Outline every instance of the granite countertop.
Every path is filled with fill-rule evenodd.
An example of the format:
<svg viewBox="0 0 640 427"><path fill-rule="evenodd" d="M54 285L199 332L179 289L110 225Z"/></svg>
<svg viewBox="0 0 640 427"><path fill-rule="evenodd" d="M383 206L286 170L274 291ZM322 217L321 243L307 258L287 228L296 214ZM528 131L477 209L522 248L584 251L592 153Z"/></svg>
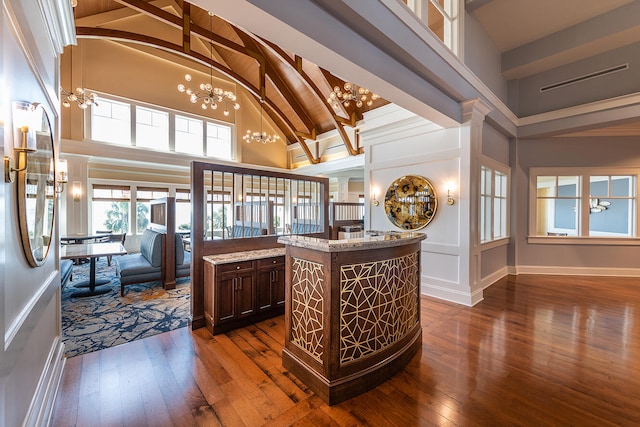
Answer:
<svg viewBox="0 0 640 427"><path fill-rule="evenodd" d="M284 247L277 248L254 250L214 255L208 255L203 257L203 260L215 265L258 259L280 256L284 256L286 251Z"/></svg>
<svg viewBox="0 0 640 427"><path fill-rule="evenodd" d="M279 237L277 243L326 252L336 252L366 250L389 247L401 246L421 241L427 237L426 233L414 232L394 232L378 232L370 233L366 236L361 238L334 240L330 240L296 235Z"/></svg>

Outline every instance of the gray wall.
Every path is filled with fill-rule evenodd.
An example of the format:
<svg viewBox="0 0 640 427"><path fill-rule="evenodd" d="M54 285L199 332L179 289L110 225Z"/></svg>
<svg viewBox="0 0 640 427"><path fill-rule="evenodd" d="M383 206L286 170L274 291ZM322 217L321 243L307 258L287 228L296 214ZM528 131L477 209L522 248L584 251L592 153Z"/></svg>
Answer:
<svg viewBox="0 0 640 427"><path fill-rule="evenodd" d="M491 39L474 16L465 12L464 51L464 62L487 86L502 102L507 103L507 82L503 77L501 73L501 54L493 43Z"/></svg>
<svg viewBox="0 0 640 427"><path fill-rule="evenodd" d="M509 82L510 109L521 117L587 103L610 98L640 91L640 81L637 70L640 66L640 42L619 49L525 78ZM630 64L628 69L599 77L593 78L541 93L540 88L557 83L626 63Z"/></svg>
<svg viewBox="0 0 640 427"><path fill-rule="evenodd" d="M601 138L557 138L522 140L517 140L513 157L516 163L512 170L512 189L511 194L513 199L512 238L516 244L514 257L509 260L510 265L518 267L528 266L539 267L559 267L580 269L597 268L612 269L637 268L640 255L640 246L594 245L528 244L527 239L529 211L529 168L534 167L640 167L640 152L637 138L629 137Z"/></svg>
<svg viewBox="0 0 640 427"><path fill-rule="evenodd" d="M497 277L505 274L508 264L508 254L510 249L508 245L504 245L487 249L481 249L481 258L480 262L481 276L484 286L491 284ZM484 122L482 136L482 154L506 166L509 166L509 158L510 148L509 139L488 124Z"/></svg>

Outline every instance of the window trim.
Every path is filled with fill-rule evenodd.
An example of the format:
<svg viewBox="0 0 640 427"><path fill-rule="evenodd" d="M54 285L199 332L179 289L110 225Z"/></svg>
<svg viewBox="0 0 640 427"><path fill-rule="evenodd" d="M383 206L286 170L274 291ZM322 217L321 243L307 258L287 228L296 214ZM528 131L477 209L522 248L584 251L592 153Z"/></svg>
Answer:
<svg viewBox="0 0 640 427"><path fill-rule="evenodd" d="M189 112L169 108L98 91L90 90L97 94L100 99L128 104L130 108L130 124L131 140L129 145L106 142L92 139L92 109L85 109L85 127L84 131L85 139L91 143L107 145L151 151L155 151L183 156L194 156L227 162L239 162L238 155L239 150L236 124L231 122L227 122L206 116L197 115ZM169 117L169 147L168 151L162 150L156 150L145 147L138 147L136 143L136 107L141 107L158 111L168 113ZM202 154L193 154L175 151L175 118L177 115L196 120L201 121L203 129L202 142ZM207 123L212 123L216 125L229 127L231 148L230 153L230 159L210 156L206 155L207 131Z"/></svg>
<svg viewBox="0 0 640 427"><path fill-rule="evenodd" d="M633 246L640 244L640 168L615 167L529 167L529 185L527 242L533 244L564 244ZM583 205L588 204L588 200L584 198L589 196L588 181L586 185L584 180L594 176L622 176L624 175L635 177L635 193L631 199L634 203L634 233L631 237L607 236L590 236L586 235L572 236L548 236L536 234L537 208L537 177L542 176L578 176L580 180L581 191L578 200ZM585 228L584 217L590 214L583 207L579 220L578 231L583 234Z"/></svg>
<svg viewBox="0 0 640 427"><path fill-rule="evenodd" d="M492 193L490 198L491 202L491 234L492 238L489 240L483 240L482 230L482 226L484 219L484 211L479 209L478 222L478 230L480 245L484 249L500 246L507 244L511 237L511 167L484 155L480 155L480 170L482 174L482 167L492 170L492 181L491 185ZM506 235L497 237L494 236L494 220L495 208L494 200L496 199L495 194L495 172L505 175L507 180L506 197L506 208L505 219ZM482 206L481 200L483 196L483 190L481 187L478 193L479 201L479 206Z"/></svg>

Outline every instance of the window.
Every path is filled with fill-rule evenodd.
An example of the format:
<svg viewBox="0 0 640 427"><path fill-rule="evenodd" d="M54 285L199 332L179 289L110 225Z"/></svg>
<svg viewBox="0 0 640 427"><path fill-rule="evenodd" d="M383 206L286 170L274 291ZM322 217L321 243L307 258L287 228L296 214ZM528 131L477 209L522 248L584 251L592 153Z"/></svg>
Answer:
<svg viewBox="0 0 640 427"><path fill-rule="evenodd" d="M425 23L432 32L450 49L455 53L458 53L457 39L456 35L457 29L457 2L452 0L403 0L406 5L412 10L421 21Z"/></svg>
<svg viewBox="0 0 640 427"><path fill-rule="evenodd" d="M202 121L183 116L176 116L175 121L176 125L175 130L175 151L178 152L193 154L202 155L203 151L203 123Z"/></svg>
<svg viewBox="0 0 640 427"><path fill-rule="evenodd" d="M176 211L176 231L191 231L191 204L190 189L175 189Z"/></svg>
<svg viewBox="0 0 640 427"><path fill-rule="evenodd" d="M92 197L92 231L103 230L110 230L116 233L126 233L130 232L129 222L131 193L130 186L106 185L93 184L92 189L93 194Z"/></svg>
<svg viewBox="0 0 640 427"><path fill-rule="evenodd" d="M167 197L169 192L168 188L144 187L137 187L136 192L136 232L141 233L149 226L150 220L150 201L159 198Z"/></svg>
<svg viewBox="0 0 640 427"><path fill-rule="evenodd" d="M212 157L224 159L230 159L234 158L232 151L232 145L230 127L209 122L208 121L207 126L206 155Z"/></svg>
<svg viewBox="0 0 640 427"><path fill-rule="evenodd" d="M136 146L166 151L169 151L169 115L168 113L140 106L136 106L136 128L135 132L136 138Z"/></svg>
<svg viewBox="0 0 640 427"><path fill-rule="evenodd" d="M497 163L491 166L483 165L481 169L480 210L480 239L482 243L502 239L509 237L508 219L509 191L509 181L510 173L508 168ZM489 163L489 159L485 159L484 163Z"/></svg>
<svg viewBox="0 0 640 427"><path fill-rule="evenodd" d="M123 145L131 145L131 122L130 105L112 100L100 98L100 102L91 108L91 139L93 140L106 142Z"/></svg>
<svg viewBox="0 0 640 427"><path fill-rule="evenodd" d="M106 142L122 145L168 152L175 152L199 156L206 156L226 160L235 160L235 149L234 126L223 122L216 122L208 118L183 114L177 114L173 111L158 106L140 105L142 103L111 99L112 95L100 94L100 104L91 109L91 118L88 131L93 141Z"/></svg>
<svg viewBox="0 0 640 427"><path fill-rule="evenodd" d="M555 169L547 168L532 168L531 178L535 184L535 192L531 199L531 207L533 211L531 215L530 232L531 236L578 237L619 237L624 238L637 237L637 173L631 173L627 170L578 170L574 168ZM562 173L568 171L574 173Z"/></svg>

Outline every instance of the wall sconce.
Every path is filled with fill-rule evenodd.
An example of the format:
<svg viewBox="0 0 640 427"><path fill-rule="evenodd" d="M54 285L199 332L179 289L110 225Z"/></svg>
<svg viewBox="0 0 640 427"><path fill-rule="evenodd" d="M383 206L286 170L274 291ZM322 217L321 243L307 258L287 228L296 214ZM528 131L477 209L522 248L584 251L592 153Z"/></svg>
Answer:
<svg viewBox="0 0 640 427"><path fill-rule="evenodd" d="M455 190L455 184L452 182L450 182L446 184L446 188L447 192L446 201L447 205L451 206L455 202L453 197L450 193Z"/></svg>
<svg viewBox="0 0 640 427"><path fill-rule="evenodd" d="M14 151L17 155L17 159L14 168L14 159L8 156L4 156L5 183L11 183L14 181L16 172L21 172L27 170L28 153L32 153L37 151L35 133L35 126L32 125L33 117L33 112L38 104L32 104L23 102L13 104L13 125Z"/></svg>
<svg viewBox="0 0 640 427"><path fill-rule="evenodd" d="M373 188L372 186L372 205L375 206L379 206L379 202L377 199L378 188L374 186Z"/></svg>
<svg viewBox="0 0 640 427"><path fill-rule="evenodd" d="M64 186L68 181L68 176L67 159L58 159L56 162L55 176L56 178L55 183L56 181L56 193L61 194L64 190Z"/></svg>
<svg viewBox="0 0 640 427"><path fill-rule="evenodd" d="M81 198L82 193L81 182L77 181L74 181L73 184L72 189L72 193L73 201L75 202L79 202Z"/></svg>

